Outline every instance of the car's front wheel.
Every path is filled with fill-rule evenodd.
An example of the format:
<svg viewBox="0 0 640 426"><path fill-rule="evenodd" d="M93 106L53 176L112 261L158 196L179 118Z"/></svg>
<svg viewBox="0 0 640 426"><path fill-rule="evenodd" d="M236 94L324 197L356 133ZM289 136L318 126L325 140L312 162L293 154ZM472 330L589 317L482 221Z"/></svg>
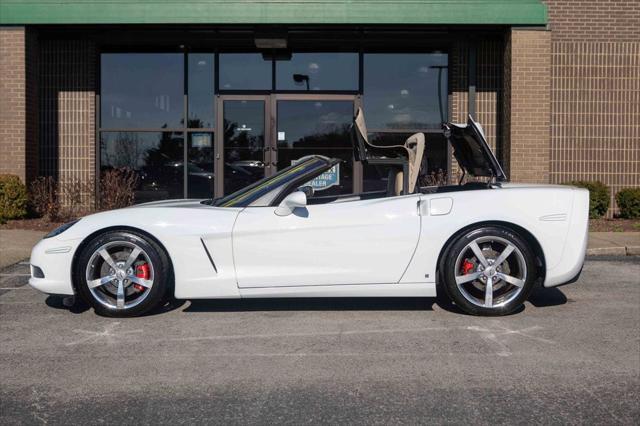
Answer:
<svg viewBox="0 0 640 426"><path fill-rule="evenodd" d="M443 264L443 272L444 284L447 294L458 307L469 314L491 316L508 314L519 308L528 297L537 279L537 269L534 255L527 241L511 229L498 226L487 226L468 231L453 241L447 250Z"/></svg>
<svg viewBox="0 0 640 426"><path fill-rule="evenodd" d="M119 317L128 317L141 315L158 306L163 301L172 278L170 263L165 252L156 242L145 236L131 231L108 231L95 237L85 245L75 263L74 272L74 280L77 290L81 297L93 307L97 313L108 316Z"/></svg>

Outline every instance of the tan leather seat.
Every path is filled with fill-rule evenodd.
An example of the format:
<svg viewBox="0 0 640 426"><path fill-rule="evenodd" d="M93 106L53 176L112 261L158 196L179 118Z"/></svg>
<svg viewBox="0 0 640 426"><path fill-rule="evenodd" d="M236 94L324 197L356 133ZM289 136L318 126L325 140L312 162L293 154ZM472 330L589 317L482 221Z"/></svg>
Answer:
<svg viewBox="0 0 640 426"><path fill-rule="evenodd" d="M354 122L360 136L366 145L366 150L374 150L377 156L381 158L387 158L400 156L408 159L409 170L408 187L408 193L413 193L415 189L425 149L425 136L422 132L414 134L407 139L403 145L375 145L369 142L367 130L362 109L358 108ZM403 186L403 171L392 168L389 173L388 186L388 195L398 195L402 194Z"/></svg>
<svg viewBox="0 0 640 426"><path fill-rule="evenodd" d="M415 133L406 140L404 146L409 151L409 168L408 191L409 193L413 193L415 189L421 166L425 148L425 135L422 133ZM391 170L389 184L393 186L392 191L395 195L399 195L402 193L404 176L403 171L399 171Z"/></svg>

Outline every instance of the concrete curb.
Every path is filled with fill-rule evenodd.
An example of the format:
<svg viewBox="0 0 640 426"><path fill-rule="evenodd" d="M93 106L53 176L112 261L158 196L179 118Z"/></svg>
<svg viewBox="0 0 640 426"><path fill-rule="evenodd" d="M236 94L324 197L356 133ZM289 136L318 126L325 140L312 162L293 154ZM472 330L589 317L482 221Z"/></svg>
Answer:
<svg viewBox="0 0 640 426"><path fill-rule="evenodd" d="M604 247L587 249L587 255L590 256L636 256L640 255L640 246L621 246L617 247Z"/></svg>

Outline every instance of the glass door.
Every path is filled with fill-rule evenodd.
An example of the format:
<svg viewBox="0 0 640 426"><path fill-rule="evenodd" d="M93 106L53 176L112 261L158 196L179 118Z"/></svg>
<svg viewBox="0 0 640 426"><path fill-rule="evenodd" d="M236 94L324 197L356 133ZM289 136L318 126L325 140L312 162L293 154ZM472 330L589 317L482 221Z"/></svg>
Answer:
<svg viewBox="0 0 640 426"><path fill-rule="evenodd" d="M276 127L274 135L276 149L272 160L277 169L288 167L307 155L322 155L343 160L328 172L313 180L310 184L314 187L317 196L345 194L358 192L359 181L356 177L359 170L355 170L349 130L353 120L355 96L332 96L324 95L306 96L302 95L294 96L275 95L275 119Z"/></svg>
<svg viewBox="0 0 640 426"><path fill-rule="evenodd" d="M216 158L218 169L218 175L224 178L216 180L216 196L229 194L250 184L270 174L270 162L267 135L268 111L266 97L260 96L223 96L219 102L222 112L218 116L220 131L216 133L218 146Z"/></svg>

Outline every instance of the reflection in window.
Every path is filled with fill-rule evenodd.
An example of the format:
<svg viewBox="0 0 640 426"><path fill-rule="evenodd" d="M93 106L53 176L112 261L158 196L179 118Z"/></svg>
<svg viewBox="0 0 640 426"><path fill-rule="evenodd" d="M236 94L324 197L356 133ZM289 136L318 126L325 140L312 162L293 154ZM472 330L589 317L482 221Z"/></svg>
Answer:
<svg viewBox="0 0 640 426"><path fill-rule="evenodd" d="M112 54L101 54L101 128L175 128L183 126L184 112L183 55L170 53L136 53Z"/></svg>
<svg viewBox="0 0 640 426"><path fill-rule="evenodd" d="M294 148L316 147L321 149L316 153L322 155L322 148L334 147L351 148L351 144L349 136L349 129L353 120L353 101L277 101L277 144L279 148L287 147Z"/></svg>
<svg viewBox="0 0 640 426"><path fill-rule="evenodd" d="M441 186L447 184L447 170L448 166L447 155L447 142L443 134L439 133L425 133L426 141L426 145L422 165L418 179L417 186ZM372 191L387 190L389 167L381 166L363 165L363 188L365 192ZM404 145L405 142L413 133L370 133L369 138L370 142L376 145Z"/></svg>
<svg viewBox="0 0 640 426"><path fill-rule="evenodd" d="M294 53L290 61L276 61L276 90L314 91L323 90L348 91L356 91L360 88L358 83L359 75L359 61L357 53Z"/></svg>
<svg viewBox="0 0 640 426"><path fill-rule="evenodd" d="M117 168L127 168L135 171L138 176L138 186L135 192L135 203L174 198L183 198L184 167L183 156L183 138L182 133L163 132L102 132L100 140L100 160L101 172Z"/></svg>
<svg viewBox="0 0 640 426"><path fill-rule="evenodd" d="M320 150L316 148L296 149L281 149L278 150L278 171L294 164L303 158L312 155L323 155L330 158L337 158L343 160L335 166L335 175L325 182L328 185L320 188L315 187L315 196L347 194L353 193L353 151L349 149L332 148Z"/></svg>
<svg viewBox="0 0 640 426"><path fill-rule="evenodd" d="M214 137L214 133L202 132L190 132L188 135L188 160L187 164L188 188L188 198L214 198L214 149L213 145Z"/></svg>
<svg viewBox="0 0 640 426"><path fill-rule="evenodd" d="M219 90L272 90L272 61L264 60L261 54L257 53L229 53L229 54L219 54Z"/></svg>
<svg viewBox="0 0 640 426"><path fill-rule="evenodd" d="M448 54L436 53L438 54L364 54L364 102L368 129L416 129L439 128L441 122L446 121L447 111L447 74Z"/></svg>
<svg viewBox="0 0 640 426"><path fill-rule="evenodd" d="M213 128L215 123L214 116L214 100L215 58L214 54L193 53L188 55L188 127L193 128Z"/></svg>
<svg viewBox="0 0 640 426"><path fill-rule="evenodd" d="M230 194L264 177L265 173L264 154L265 139L264 134L265 125L264 118L264 101L224 101L224 138L223 142L224 150L224 194Z"/></svg>
<svg viewBox="0 0 640 426"><path fill-rule="evenodd" d="M330 180L326 181L327 187L315 188L318 195L331 195L353 193L353 171L352 148L349 131L353 118L353 101L277 101L277 130L278 162L277 166L279 170L292 164L300 158L310 155L321 155L331 158L339 158L345 160L338 165Z"/></svg>

